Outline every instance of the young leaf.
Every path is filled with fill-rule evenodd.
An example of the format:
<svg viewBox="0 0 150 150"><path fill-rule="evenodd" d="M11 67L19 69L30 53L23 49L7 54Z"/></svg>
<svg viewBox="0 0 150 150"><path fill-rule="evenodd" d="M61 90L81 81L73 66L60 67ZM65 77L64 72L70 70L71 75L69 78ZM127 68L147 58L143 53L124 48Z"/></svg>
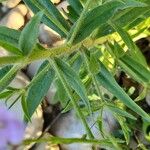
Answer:
<svg viewBox="0 0 150 150"><path fill-rule="evenodd" d="M22 51L24 55L28 55L32 50L35 46L37 42L38 32L39 34L39 25L41 21L43 14L44 13L41 12L37 13L25 27L21 33L19 40L19 47Z"/></svg>
<svg viewBox="0 0 150 150"><path fill-rule="evenodd" d="M35 111L38 106L41 102L46 94L52 82L55 75L54 71L51 68L49 63L45 63L45 61L40 68L37 74L33 79L29 86L27 93L27 99L26 97L27 106L29 114L29 117L31 117Z"/></svg>
<svg viewBox="0 0 150 150"><path fill-rule="evenodd" d="M101 62L100 64L100 68L101 66L100 72L101 73L97 74L97 79L99 83L109 91L121 101L128 107L135 112L141 116L145 119L150 122L150 116L135 103L123 90L117 83L113 77Z"/></svg>

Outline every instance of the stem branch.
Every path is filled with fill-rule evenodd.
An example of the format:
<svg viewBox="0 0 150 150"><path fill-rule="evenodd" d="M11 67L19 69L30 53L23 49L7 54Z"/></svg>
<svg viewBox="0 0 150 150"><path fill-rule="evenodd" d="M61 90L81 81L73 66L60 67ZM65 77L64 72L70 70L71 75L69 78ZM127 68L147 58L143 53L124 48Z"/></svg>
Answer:
<svg viewBox="0 0 150 150"><path fill-rule="evenodd" d="M88 136L89 136L90 139L93 139L94 137L89 127L87 122L86 121L86 120L79 107L77 103L72 94L71 90L66 81L63 74L59 68L58 67L56 62L55 61L55 60L50 59L50 62L58 77L61 81L65 89L67 94L71 101L77 114L81 120L84 126Z"/></svg>

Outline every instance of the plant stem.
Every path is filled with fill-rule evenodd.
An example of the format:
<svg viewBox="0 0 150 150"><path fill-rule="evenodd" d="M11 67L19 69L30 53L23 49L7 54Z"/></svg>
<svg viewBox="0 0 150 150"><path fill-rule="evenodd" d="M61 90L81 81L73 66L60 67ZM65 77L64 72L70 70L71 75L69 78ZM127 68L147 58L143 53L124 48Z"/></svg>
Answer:
<svg viewBox="0 0 150 150"><path fill-rule="evenodd" d="M112 146L111 141L110 143L108 139L102 140L97 140L93 139L95 140L90 139L74 138L69 138L53 137L48 137L48 138L32 139L28 139L23 142L23 144L27 145L35 142L38 143L50 142L52 144L68 144L77 143L81 143L85 144L86 143L91 144L89 143L97 145L101 145L110 146L108 145Z"/></svg>
<svg viewBox="0 0 150 150"><path fill-rule="evenodd" d="M100 92L99 85L95 77L95 76L91 71L89 65L89 61L85 53L85 52L82 51L81 53L82 53L84 60L86 66L89 74L90 75L95 86L96 91L98 95L101 99L100 100L100 101L102 104L104 99L102 93Z"/></svg>
<svg viewBox="0 0 150 150"><path fill-rule="evenodd" d="M5 57L0 57L0 66L7 65L9 65L22 62L22 59L25 57L21 56L3 56Z"/></svg>
<svg viewBox="0 0 150 150"><path fill-rule="evenodd" d="M73 45L72 44L73 42L78 33L79 30L82 25L83 21L83 19L85 15L89 8L90 3L94 0L88 0L86 3L84 8L80 16L80 17L77 22L73 33L72 33L71 37L69 41L69 44Z"/></svg>
<svg viewBox="0 0 150 150"><path fill-rule="evenodd" d="M58 67L55 61L56 60L49 59L51 60L49 60L58 77L62 83L64 87L64 90L65 88L67 94L71 101L77 114L81 120L84 126L88 136L89 136L90 139L93 139L94 137L89 127L87 122L86 121L86 120L79 107L77 103L72 94L71 90L68 85L65 79L63 74L59 68Z"/></svg>
<svg viewBox="0 0 150 150"><path fill-rule="evenodd" d="M73 52L77 50L82 46L80 45L83 45L88 48L96 44L104 44L102 43L106 42L107 39L106 38L102 39L98 39L93 41L93 40L89 38L82 42L74 45L72 47L70 44L66 43L60 46L46 49L44 48L40 48L40 46L38 51L35 50L33 51L32 52L28 58L28 63L30 63L36 60L45 59L52 58L63 55L67 54L71 54Z"/></svg>
<svg viewBox="0 0 150 150"><path fill-rule="evenodd" d="M89 39L87 39L80 43L76 44L72 46L69 46L71 45L65 43L65 44L62 45L57 47L47 48L47 49L43 47L38 47L38 49L35 48L32 52L28 57L26 56L8 56L0 57L0 66L13 64L24 63L24 60L26 60L26 65L34 61L40 60L44 59L53 58L57 56L60 56L65 54L69 54L77 50L82 46L80 45L85 45L85 47L88 47L86 48L93 46L91 45L99 44L103 44L108 39L104 38L105 39L101 38L93 41L90 37Z"/></svg>

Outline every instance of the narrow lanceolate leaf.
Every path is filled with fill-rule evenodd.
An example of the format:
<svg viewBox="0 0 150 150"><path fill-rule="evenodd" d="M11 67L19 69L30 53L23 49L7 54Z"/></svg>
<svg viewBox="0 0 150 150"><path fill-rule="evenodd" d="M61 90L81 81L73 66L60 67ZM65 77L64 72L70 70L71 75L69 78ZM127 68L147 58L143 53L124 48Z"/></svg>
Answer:
<svg viewBox="0 0 150 150"><path fill-rule="evenodd" d="M146 18L150 17L150 14L146 15L149 11L150 13L150 7L148 6L146 7L137 8L126 10L122 11L114 15L114 17L110 19L112 20L121 27L127 27L125 28L130 29L132 28L140 23L146 19L144 18ZM113 33L116 31L107 23L102 26L100 27L99 28L97 32L93 37L93 38L97 38L108 35L109 34Z"/></svg>
<svg viewBox="0 0 150 150"><path fill-rule="evenodd" d="M71 23L75 23L79 17L79 16L76 12L72 7L72 6L69 5L67 8L67 12L64 11L64 12L68 19Z"/></svg>
<svg viewBox="0 0 150 150"><path fill-rule="evenodd" d="M94 74L97 74L99 71L101 69L99 68L99 62L97 61L99 58L97 56L99 56L99 55L97 55L97 53L92 53L90 55L89 67L91 72ZM97 56L96 56L97 55Z"/></svg>
<svg viewBox="0 0 150 150"><path fill-rule="evenodd" d="M61 26L57 19L50 14L49 15L49 11L48 13L46 12L50 9L46 10L48 9L44 7L46 6L41 5L42 0L40 3L40 1L32 0L23 0L28 7L34 12L32 13L36 13L35 14L42 10L43 12L44 10L44 16L43 14L42 22L44 23L49 27L55 31L63 37L66 37L66 30L64 30L64 26L62 29L62 24Z"/></svg>
<svg viewBox="0 0 150 150"><path fill-rule="evenodd" d="M83 7L80 1L78 0L67 0L68 2L71 6L76 12L79 16L80 15L82 11Z"/></svg>
<svg viewBox="0 0 150 150"><path fill-rule="evenodd" d="M150 116L135 103L124 91L117 83L113 77L101 62L100 61L100 66L101 68L100 73L98 73L96 77L97 77L98 82L109 91L121 101L128 107L135 112L145 119L150 122Z"/></svg>
<svg viewBox="0 0 150 150"><path fill-rule="evenodd" d="M0 26L0 38L2 41L4 37L4 40L8 41L10 43L14 44L16 47L18 45L18 41L20 34L20 32L16 30L8 28L4 26Z"/></svg>
<svg viewBox="0 0 150 150"><path fill-rule="evenodd" d="M24 114L25 118L26 121L26 119L30 121L30 118L27 105L25 93L24 92L21 98L21 103Z"/></svg>
<svg viewBox="0 0 150 150"><path fill-rule="evenodd" d="M8 51L14 54L21 54L21 52L18 47L18 41L20 34L20 32L3 26L0 26L0 46L7 50Z"/></svg>
<svg viewBox="0 0 150 150"><path fill-rule="evenodd" d="M9 90L11 91L7 90L9 91L5 91L1 93L0 94L0 100L8 97L12 95L13 93L13 91Z"/></svg>
<svg viewBox="0 0 150 150"><path fill-rule="evenodd" d="M62 71L64 73L65 77L68 82L68 83L76 92L80 97L86 106L90 109L90 105L87 95L86 90L81 80L74 70L66 63L60 59L56 59L56 61L59 67Z"/></svg>
<svg viewBox="0 0 150 150"><path fill-rule="evenodd" d="M79 43L77 42L81 41L91 34L95 29L107 23L111 17L112 18L119 10L123 10L128 8L137 7L143 7L147 6L143 4L143 3L132 0L132 3L131 0L127 0L123 2L121 1L113 0L115 1L111 1L104 3L104 4L97 7L88 12L83 19L83 22L81 28L79 29L77 34L74 40L74 43ZM76 25L74 25L71 32L73 32L74 28L76 28ZM71 33L69 36L70 36L73 34Z"/></svg>
<svg viewBox="0 0 150 150"><path fill-rule="evenodd" d="M0 92L4 90L11 82L15 77L17 73L17 71L18 71L20 67L18 66L5 66L7 67L2 67L4 68L0 69Z"/></svg>
<svg viewBox="0 0 150 150"><path fill-rule="evenodd" d="M146 67L142 65L138 62L128 55L127 54L125 55L118 60L119 65L132 77L138 82L140 83L142 82L144 84L149 84L150 82L150 72Z"/></svg>
<svg viewBox="0 0 150 150"><path fill-rule="evenodd" d="M36 109L43 99L47 92L52 82L55 75L54 71L51 69L50 64L46 63L44 63L40 68L37 74L33 79L29 86L29 88L27 92L27 97L26 99L27 105L29 116L30 118L36 110Z"/></svg>
<svg viewBox="0 0 150 150"><path fill-rule="evenodd" d="M110 23L113 28L117 31L117 34L118 32L124 42L127 46L130 52L134 59L137 59L141 64L146 65L147 65L146 61L142 53L138 48L134 42L133 42L131 37L125 30L121 28L116 24L111 22L112 23Z"/></svg>
<svg viewBox="0 0 150 150"><path fill-rule="evenodd" d="M135 120L137 119L132 115L127 112L126 111L119 108L114 105L110 104L106 104L107 107L114 113L121 116L125 117Z"/></svg>
<svg viewBox="0 0 150 150"><path fill-rule="evenodd" d="M148 70L146 66L141 64L142 63L140 63L134 58L129 55L125 53L121 46L116 42L115 42L113 46L111 43L108 44L111 52L113 56L114 55L117 59L115 59L119 62L118 63L124 71L126 71L128 74L129 75L135 80L140 83L147 84L149 84L150 82L150 70ZM142 69L142 73L141 71Z"/></svg>
<svg viewBox="0 0 150 150"><path fill-rule="evenodd" d="M22 51L24 55L28 55L32 50L35 46L37 42L37 39L39 31L39 25L41 21L43 14L44 13L40 12L34 16L31 20L25 27L21 33L19 40L19 47Z"/></svg>
<svg viewBox="0 0 150 150"><path fill-rule="evenodd" d="M131 131L126 122L126 119L117 115L115 115L115 117L118 121L122 129L125 139L127 144L129 144L130 140L130 133Z"/></svg>
<svg viewBox="0 0 150 150"><path fill-rule="evenodd" d="M108 49L111 55L117 59L118 59L124 55L125 55L125 52L121 46L115 41L114 40L114 45L111 43L109 41L108 45L107 43Z"/></svg>
<svg viewBox="0 0 150 150"><path fill-rule="evenodd" d="M43 0L45 1L41 0L37 0L35 1L39 1L39 3L38 7L41 3L41 7L43 7L44 8L46 12L45 13L45 15L48 15L46 13L47 11L52 17L53 18L54 16L55 19L53 20L58 20L56 22L57 26L59 22L68 32L70 28L67 22L60 12L58 10L54 4L49 0ZM31 0L33 1L35 0Z"/></svg>

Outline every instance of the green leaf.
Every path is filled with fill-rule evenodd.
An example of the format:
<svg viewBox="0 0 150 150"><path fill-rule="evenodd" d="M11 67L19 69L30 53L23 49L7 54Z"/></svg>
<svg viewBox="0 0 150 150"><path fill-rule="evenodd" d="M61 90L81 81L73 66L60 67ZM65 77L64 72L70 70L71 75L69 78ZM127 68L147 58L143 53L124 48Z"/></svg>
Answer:
<svg viewBox="0 0 150 150"><path fill-rule="evenodd" d="M137 119L132 115L127 112L126 111L119 108L114 105L110 104L106 104L106 105L112 112L117 114L118 115L129 118L135 120Z"/></svg>
<svg viewBox="0 0 150 150"><path fill-rule="evenodd" d="M117 115L115 115L115 117L118 121L122 129L125 139L127 144L129 144L130 140L130 133L131 131L126 122L126 119Z"/></svg>
<svg viewBox="0 0 150 150"><path fill-rule="evenodd" d="M145 65L143 65L136 60L135 59L132 55L132 58L131 56L127 54L127 52L125 53L121 46L116 42L115 42L113 46L111 43L108 44L112 55L117 58L118 63L125 72L138 82L140 83L142 82L144 84L149 84L150 80L150 72ZM142 73L141 71L142 69Z"/></svg>
<svg viewBox="0 0 150 150"><path fill-rule="evenodd" d="M146 66L147 66L147 64L145 58L142 53L138 48L134 42L133 42L131 37L125 30L121 28L116 24L111 22L110 25L118 32L122 39L125 43L130 51L130 52L134 59L136 59L142 64Z"/></svg>
<svg viewBox="0 0 150 150"><path fill-rule="evenodd" d="M114 149L118 150L122 150L122 149L118 142L117 143L117 139L115 138L110 134L107 135L107 136L109 140L110 140L114 147Z"/></svg>
<svg viewBox="0 0 150 150"><path fill-rule="evenodd" d="M49 0L44 0L46 1L40 0L38 0L41 5L44 6L43 9L44 7L43 11L45 9L47 13L48 13L52 16L57 19L56 23L58 20L57 26L59 22L68 32L70 29L70 27L65 19L62 15L58 10L54 4Z"/></svg>
<svg viewBox="0 0 150 150"><path fill-rule="evenodd" d="M16 30L12 29L9 28L4 26L0 26L0 40L5 40L9 43L11 43L17 47L18 43L18 40L20 36L20 32Z"/></svg>
<svg viewBox="0 0 150 150"><path fill-rule="evenodd" d="M100 63L100 68L101 66L100 73L96 75L98 82L115 96L121 101L128 107L135 112L145 119L150 122L150 116L135 103L123 90L117 83L113 77L101 62Z"/></svg>
<svg viewBox="0 0 150 150"><path fill-rule="evenodd" d="M111 18L111 20L121 27L126 27L126 29L130 29L137 25L143 21L146 20L144 19L150 17L150 14L146 15L149 11L150 13L150 6L146 6L148 7L141 7L129 9L125 10L127 9L121 11L114 15L115 16ZM100 37L105 36L109 34L113 33L116 31L107 23L106 22L103 26L99 27L99 28L96 34L92 36L94 37L92 38L96 38L95 39Z"/></svg>
<svg viewBox="0 0 150 150"><path fill-rule="evenodd" d="M59 34L63 37L66 37L66 30L62 26L57 19L50 14L49 14L48 10L49 11L49 7L48 9L43 6L40 1L22 0L24 1L27 6L28 4L28 6L35 14L42 10L42 11L45 10L45 13L42 19L43 24L44 23Z"/></svg>
<svg viewBox="0 0 150 150"><path fill-rule="evenodd" d="M35 111L36 109L43 99L47 92L50 87L51 84L54 78L55 74L53 70L51 68L49 63L45 62L44 62L42 66L40 68L37 74L33 79L29 86L27 93L27 99L26 97L27 106L29 114L29 117L31 117Z"/></svg>
<svg viewBox="0 0 150 150"><path fill-rule="evenodd" d="M59 100L61 104L62 108L66 107L67 104L69 100L68 96L66 92L61 92L66 90L64 88L64 87L60 80L58 78L55 82L55 83L57 90L55 94L54 100L55 99L59 99Z"/></svg>
<svg viewBox="0 0 150 150"><path fill-rule="evenodd" d="M1 46L8 51L14 54L20 55L22 52L19 50L18 45L18 41L20 34L20 32L3 26L0 26L0 46Z"/></svg>
<svg viewBox="0 0 150 150"><path fill-rule="evenodd" d="M0 94L0 99L3 99L8 97L12 95L13 93L13 91L5 91L1 93Z"/></svg>
<svg viewBox="0 0 150 150"><path fill-rule="evenodd" d="M73 88L80 97L86 106L90 109L90 105L87 95L86 90L81 80L74 70L66 63L60 59L57 58L56 60L57 64L65 76L66 80L67 80L69 85Z"/></svg>
<svg viewBox="0 0 150 150"><path fill-rule="evenodd" d="M18 48L11 44L6 41L2 41L1 39L0 44L1 48L2 47L7 51L13 54L19 55L23 54L22 53Z"/></svg>
<svg viewBox="0 0 150 150"><path fill-rule="evenodd" d="M25 27L21 33L19 40L19 47L22 51L24 55L28 55L35 46L37 42L37 39L39 31L39 25L41 21L43 14L44 13L40 12L36 14Z"/></svg>
<svg viewBox="0 0 150 150"><path fill-rule="evenodd" d="M79 17L79 16L73 8L69 5L67 8L67 11L69 12L64 12L67 17L71 23L75 23Z"/></svg>
<svg viewBox="0 0 150 150"><path fill-rule="evenodd" d="M6 66L0 69L0 79L1 79L11 70L12 66L10 65L8 66Z"/></svg>
<svg viewBox="0 0 150 150"><path fill-rule="evenodd" d="M80 15L82 11L83 7L79 0L67 0L68 2L71 6L76 12L79 16Z"/></svg>
<svg viewBox="0 0 150 150"><path fill-rule="evenodd" d="M74 43L79 43L77 42L81 41L91 34L95 29L107 23L111 17L112 18L119 10L123 10L128 8L137 7L145 7L146 5L142 3L138 2L134 0L127 0L124 2L119 1L115 0L114 1L110 1L105 3L104 4L97 7L88 12L83 19L82 27L79 29L77 34L74 40ZM74 25L71 32L73 31L76 26ZM71 34L70 35L71 37Z"/></svg>
<svg viewBox="0 0 150 150"><path fill-rule="evenodd" d="M141 92L138 96L138 97L135 98L134 101L137 102L142 100L145 99L146 95L147 96L148 91L148 87L146 85Z"/></svg>
<svg viewBox="0 0 150 150"><path fill-rule="evenodd" d="M138 82L140 83L142 82L144 84L149 84L150 82L150 72L146 67L142 65L138 62L132 58L128 55L127 54L125 55L118 60L119 65L132 77Z"/></svg>
<svg viewBox="0 0 150 150"><path fill-rule="evenodd" d="M11 67L13 66L5 66L7 67L2 67L4 68L0 69L0 92L4 90L10 83L15 77L17 73L17 72L20 67L16 66Z"/></svg>
<svg viewBox="0 0 150 150"><path fill-rule="evenodd" d="M21 98L21 103L24 114L25 118L25 120L28 119L26 120L31 121L31 117L29 115L27 104L25 93L24 92Z"/></svg>
<svg viewBox="0 0 150 150"><path fill-rule="evenodd" d="M98 53L91 53L90 56L90 63L89 61L90 65L89 63L90 70L93 74L97 74L98 73L100 69L99 66L99 62L97 61L99 58L97 56Z"/></svg>
<svg viewBox="0 0 150 150"><path fill-rule="evenodd" d="M125 52L121 46L115 41L114 42L114 46L113 44L109 42L107 46L108 46L108 49L111 55L117 59L118 59L124 55L125 53Z"/></svg>

